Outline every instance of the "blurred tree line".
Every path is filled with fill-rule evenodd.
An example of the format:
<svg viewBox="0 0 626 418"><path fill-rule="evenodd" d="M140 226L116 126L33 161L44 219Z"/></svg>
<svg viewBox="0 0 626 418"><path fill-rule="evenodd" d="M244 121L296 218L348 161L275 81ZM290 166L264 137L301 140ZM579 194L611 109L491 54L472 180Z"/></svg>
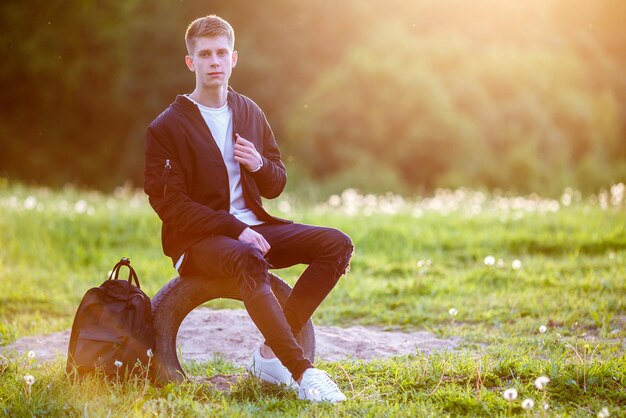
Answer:
<svg viewBox="0 0 626 418"><path fill-rule="evenodd" d="M26 1L6 0L0 4L0 44L3 60L0 70L0 176L48 185L70 183L107 189L127 180L142 185L144 128L179 94L193 91L194 80L184 64L184 31L194 18L215 12L234 24L240 61L230 83L235 89L253 98L266 111L293 177L329 184L334 188L357 187L371 191L419 192L442 186L468 186L557 193L569 185L589 192L626 179L626 48L626 6L622 0L530 0L525 2L494 0L390 0L378 3L355 0L306 2L291 0L170 1L132 0L121 2L91 0Z"/></svg>

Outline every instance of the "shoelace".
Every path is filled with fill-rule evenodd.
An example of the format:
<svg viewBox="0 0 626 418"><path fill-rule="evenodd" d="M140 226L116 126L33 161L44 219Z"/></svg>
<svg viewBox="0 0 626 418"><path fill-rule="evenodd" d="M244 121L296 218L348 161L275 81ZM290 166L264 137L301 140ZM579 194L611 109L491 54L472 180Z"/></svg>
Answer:
<svg viewBox="0 0 626 418"><path fill-rule="evenodd" d="M309 386L312 386L308 390L314 395L320 394L325 395L334 392L339 392L338 386L332 380L327 372L319 369L314 369L313 373L315 373L314 377L308 380Z"/></svg>

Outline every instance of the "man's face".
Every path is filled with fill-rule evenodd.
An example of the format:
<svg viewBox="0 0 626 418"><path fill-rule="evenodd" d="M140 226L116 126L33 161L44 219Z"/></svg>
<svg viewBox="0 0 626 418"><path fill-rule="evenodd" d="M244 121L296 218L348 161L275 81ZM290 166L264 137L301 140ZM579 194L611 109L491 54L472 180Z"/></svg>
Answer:
<svg viewBox="0 0 626 418"><path fill-rule="evenodd" d="M185 57L186 64L191 71L195 72L196 78L196 86L204 88L227 87L229 79L237 61L237 52L232 50L229 40L226 36L219 36L215 37L201 37L196 39L193 54Z"/></svg>

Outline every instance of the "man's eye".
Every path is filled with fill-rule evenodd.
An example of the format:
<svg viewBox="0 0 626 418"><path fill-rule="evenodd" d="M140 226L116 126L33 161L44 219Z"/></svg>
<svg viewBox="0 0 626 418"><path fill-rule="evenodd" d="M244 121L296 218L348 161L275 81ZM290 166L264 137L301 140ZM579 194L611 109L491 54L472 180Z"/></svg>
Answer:
<svg viewBox="0 0 626 418"><path fill-rule="evenodd" d="M220 56L224 56L226 55L226 51L219 51L218 54Z"/></svg>

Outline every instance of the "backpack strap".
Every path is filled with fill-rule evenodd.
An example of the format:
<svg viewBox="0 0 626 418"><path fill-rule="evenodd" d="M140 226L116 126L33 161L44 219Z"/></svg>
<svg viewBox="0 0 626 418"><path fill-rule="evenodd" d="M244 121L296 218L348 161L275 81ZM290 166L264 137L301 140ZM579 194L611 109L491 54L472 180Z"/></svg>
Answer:
<svg viewBox="0 0 626 418"><path fill-rule="evenodd" d="M108 280L119 280L119 272L122 266L125 266L129 268L129 275L127 281L132 285L134 281L136 287L140 289L140 286L136 272L130 264L130 259L124 256L114 267L110 275Z"/></svg>

